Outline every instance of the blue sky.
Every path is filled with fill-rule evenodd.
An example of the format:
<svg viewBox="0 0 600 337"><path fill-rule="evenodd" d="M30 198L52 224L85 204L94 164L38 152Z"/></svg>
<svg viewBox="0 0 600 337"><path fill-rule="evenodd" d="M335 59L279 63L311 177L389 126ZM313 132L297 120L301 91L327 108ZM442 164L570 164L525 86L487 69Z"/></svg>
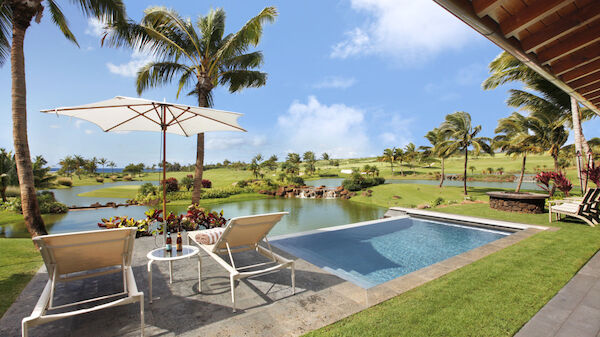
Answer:
<svg viewBox="0 0 600 337"><path fill-rule="evenodd" d="M214 108L245 113L240 122L248 133L207 133L206 161L248 160L256 154L285 156L286 152L327 152L341 158L379 155L384 148L412 143L426 145L423 135L441 122L446 114L460 110L470 112L475 123L483 126L483 135L492 136L498 119L509 115L513 110L504 104L509 86L485 92L479 87L487 75L487 65L501 50L431 1L365 0L311 1L164 1L126 1L128 15L139 21L144 9L153 5L173 6L180 14L194 18L212 8L223 7L227 13L227 32L233 32L266 6L276 6L280 13L275 23L265 26L263 39L258 47L265 55L263 70L269 74L267 86L232 94L219 87L214 93ZM25 45L30 149L33 155L42 154L53 167L65 155L80 154L86 157L104 157L122 166L132 162L155 163L159 161L159 133L104 133L91 123L39 113L40 109L84 104L120 95L136 97L134 79L136 69L149 60L149 56L127 50L101 47L94 21L85 19L69 2L62 2L72 30L78 39L80 48L67 41L47 16L39 24L33 23L27 34ZM10 69L8 61L0 70L0 99L6 103L0 121L0 147L12 149L12 133L10 107ZM167 138L167 160L190 164L195 159L195 139L172 135ZM195 105L194 97L175 97L176 88L175 84L145 92L141 97ZM600 120L584 123L584 134L591 139L600 125Z"/></svg>

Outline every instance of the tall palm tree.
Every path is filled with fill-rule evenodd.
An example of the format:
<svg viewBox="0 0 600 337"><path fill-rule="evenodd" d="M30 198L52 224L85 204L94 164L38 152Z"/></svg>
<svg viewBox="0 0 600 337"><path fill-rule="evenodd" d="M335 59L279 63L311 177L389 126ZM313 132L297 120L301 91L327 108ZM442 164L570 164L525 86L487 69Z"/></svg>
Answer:
<svg viewBox="0 0 600 337"><path fill-rule="evenodd" d="M28 142L27 129L26 84L25 80L24 45L25 34L33 19L39 24L46 7L50 13L50 16L66 38L77 45L77 40L69 28L67 21L56 0L2 0L0 4L0 65L6 59L10 51L12 88L12 104L13 138L15 154L24 220L30 235L37 236L47 233L38 204L34 182L33 170ZM125 10L121 0L80 0L74 2L83 12L85 16L94 17L112 22L122 21L125 17ZM12 30L12 36L8 35Z"/></svg>
<svg viewBox="0 0 600 337"><path fill-rule="evenodd" d="M404 157L406 161L410 164L415 160L418 155L418 152L416 147L414 143L411 142L404 146Z"/></svg>
<svg viewBox="0 0 600 337"><path fill-rule="evenodd" d="M541 108L545 112L535 111L531 114L529 121L528 126L533 135L532 142L548 153L552 157L554 164L554 169L557 173L560 171L559 158L560 151L568 138L568 133L563 125L559 120L557 114L553 114L551 110Z"/></svg>
<svg viewBox="0 0 600 337"><path fill-rule="evenodd" d="M520 174L517 186L514 192L520 192L521 187L525 171L527 154L540 152L540 148L535 141L535 136L529 133L529 126L532 119L522 115L517 112L513 112L511 116L499 120L495 133L498 134L493 141L493 147L499 149L508 155L517 156L522 156L522 162Z"/></svg>
<svg viewBox="0 0 600 337"><path fill-rule="evenodd" d="M142 67L137 73L136 88L139 94L148 89L170 83L176 78L178 83L177 96L186 88L193 88L188 94L196 96L200 107L211 107L213 103L212 90L219 85L226 86L232 94L248 87L260 87L266 84L267 74L256 70L263 64L263 56L260 51L248 52L250 47L258 45L262 36L263 24L274 21L277 15L275 7L266 7L256 16L252 18L236 33L225 35L225 11L221 9L212 10L205 16L199 16L195 24L189 19L181 17L176 11L161 7L151 7L145 10L145 14L140 23L130 22L125 25L112 25L103 39L113 46L127 46L151 52L158 60L150 62ZM197 136L197 148L192 203L197 203L200 198L204 159L204 134L200 132Z"/></svg>
<svg viewBox="0 0 600 337"><path fill-rule="evenodd" d="M394 162L396 158L395 155L395 148L388 148L384 150L382 159L383 159L384 162L388 162L390 163L391 171L392 176L393 176L394 170Z"/></svg>
<svg viewBox="0 0 600 337"><path fill-rule="evenodd" d="M471 121L471 116L468 112L459 111L446 116L445 121L440 125L441 132L445 133L449 140L444 141L442 146L447 148L450 153L462 151L465 156L463 178L464 195L467 195L467 184L466 186L467 177L468 157L469 147L473 147L473 155L479 155L481 151L493 155L492 149L490 145L491 139L487 137L476 137L481 130L481 125L473 127Z"/></svg>
<svg viewBox="0 0 600 337"><path fill-rule="evenodd" d="M590 149L588 143L585 139L582 128L581 123L596 116L591 110L586 108L580 109L576 100L534 71L510 54L503 52L491 62L489 66L491 74L489 78L484 81L482 86L486 90L493 89L505 83L517 81L523 83L527 89L533 90L540 94L539 96L533 93L523 90L519 90L513 89L509 90L510 96L507 102L509 106L518 107L522 107L525 105L541 107L539 106L545 106L557 111L561 123L565 124L574 131L574 139L576 151L583 154L589 153Z"/></svg>
<svg viewBox="0 0 600 337"><path fill-rule="evenodd" d="M108 162L109 161L105 158L101 158L97 161L101 166L101 167L104 172L104 169L106 165Z"/></svg>
<svg viewBox="0 0 600 337"><path fill-rule="evenodd" d="M445 169L444 167L445 161L452 153L448 151L449 149L446 145L447 138L447 134L438 128L434 128L434 129L430 131L424 136L430 143L432 147L426 146L422 146L421 148L427 151L431 151L432 155L437 157L440 159L441 167L441 171L440 182L439 187L442 187L445 179Z"/></svg>
<svg viewBox="0 0 600 337"><path fill-rule="evenodd" d="M402 168L402 164L406 157L405 154L404 150L401 148L394 148L394 154L395 160L399 162L400 175L404 176L404 173Z"/></svg>

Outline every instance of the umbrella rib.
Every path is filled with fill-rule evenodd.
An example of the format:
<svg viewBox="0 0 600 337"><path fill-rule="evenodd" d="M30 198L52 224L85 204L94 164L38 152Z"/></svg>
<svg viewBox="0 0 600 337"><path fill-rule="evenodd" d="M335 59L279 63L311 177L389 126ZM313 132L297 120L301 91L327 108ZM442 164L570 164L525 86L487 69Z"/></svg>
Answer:
<svg viewBox="0 0 600 337"><path fill-rule="evenodd" d="M202 114L197 113L193 111L189 110L188 112L189 112L195 115L196 116L191 116L184 119L179 122L182 122L188 120L195 117L201 117L220 123L245 132L246 130L240 127L218 120L214 118L209 117ZM179 107L173 106L176 108L178 108ZM184 110L180 108L179 108L179 109Z"/></svg>
<svg viewBox="0 0 600 337"><path fill-rule="evenodd" d="M131 110L138 114L137 116L134 116L122 122L117 124L112 127L104 131L107 132L108 132L132 120L141 116L146 118L152 122L157 124L159 125L161 125L147 116L145 114L154 109L156 108L154 107L142 113L139 112L135 110L129 106L126 107Z"/></svg>
<svg viewBox="0 0 600 337"><path fill-rule="evenodd" d="M114 108L118 108L124 106L122 105L111 105L109 106L102 106L82 107L62 108L43 110L40 111L42 112L46 112L65 111L82 110L93 109ZM145 103L143 104L131 104L127 106L146 106L150 105L149 103Z"/></svg>
<svg viewBox="0 0 600 337"><path fill-rule="evenodd" d="M181 112L182 113L178 115L175 117L174 115L174 119L173 119L167 123L167 125L171 125L173 121L177 121L178 118L182 116L185 112L188 112L190 108L187 108L187 109ZM173 114L170 109L169 111L171 112L172 116Z"/></svg>
<svg viewBox="0 0 600 337"><path fill-rule="evenodd" d="M173 121L177 122L177 124L181 129L185 136L187 137L189 136L177 119L172 111L171 112L170 106L168 106L166 107L169 112L172 116L174 118L166 125L170 125ZM178 115L181 116L181 115L182 114Z"/></svg>

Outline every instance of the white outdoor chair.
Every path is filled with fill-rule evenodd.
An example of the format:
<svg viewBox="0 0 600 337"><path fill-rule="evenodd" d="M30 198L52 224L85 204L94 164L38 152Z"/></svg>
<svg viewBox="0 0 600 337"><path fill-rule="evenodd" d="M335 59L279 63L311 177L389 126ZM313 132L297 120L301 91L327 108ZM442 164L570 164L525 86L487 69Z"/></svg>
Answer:
<svg viewBox="0 0 600 337"><path fill-rule="evenodd" d="M204 245L197 241L195 236L202 231L195 231L188 233L188 237L207 253L211 257L229 272L230 276L231 293L234 313L236 311L235 284L235 280L268 273L285 268L291 268L292 293L295 294L295 276L294 261L285 258L273 252L271 247L266 237L269 232L280 220L287 212L274 213L232 218L227 224L223 233L219 239L212 245ZM254 250L264 256L272 261L241 267L236 267L232 253L245 251ZM229 255L230 264L219 255ZM263 240L268 248L265 248L258 244ZM256 270L254 269L259 267L263 268Z"/></svg>
<svg viewBox="0 0 600 337"><path fill-rule="evenodd" d="M137 228L122 228L116 229L38 236L33 239L40 251L49 275L49 279L31 315L22 320L22 336L27 337L29 327L69 317L107 308L136 302L140 302L141 328L141 335L144 336L144 300L143 292L138 291L131 266L134 243ZM56 283L78 280L117 272L121 272L123 277L123 291L113 294L61 305L53 306L53 301ZM58 309L63 309L79 305L101 301L121 297L111 302L99 304L89 308L51 314L46 312Z"/></svg>
<svg viewBox="0 0 600 337"><path fill-rule="evenodd" d="M600 189L589 189L580 201L564 199L566 200L549 200L549 222L552 222L552 214L555 214L557 220L560 220L560 215L565 215L581 219L589 225L593 227L598 223Z"/></svg>

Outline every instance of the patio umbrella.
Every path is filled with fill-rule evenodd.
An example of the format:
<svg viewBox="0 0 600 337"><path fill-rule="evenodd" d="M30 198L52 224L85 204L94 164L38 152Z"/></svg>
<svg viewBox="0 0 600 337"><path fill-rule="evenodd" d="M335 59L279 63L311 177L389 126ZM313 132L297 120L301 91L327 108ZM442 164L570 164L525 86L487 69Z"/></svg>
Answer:
<svg viewBox="0 0 600 337"><path fill-rule="evenodd" d="M163 212L164 224L166 225L166 174L165 170L166 156L166 133L178 134L188 137L199 133L215 131L237 131L246 132L243 128L239 126L237 120L242 114L231 112L193 106L155 101L146 99L118 96L107 100L73 107L61 107L53 109L43 110L41 112L74 117L94 123L106 132L129 131L158 131L162 133L162 144ZM166 237L166 226L162 230Z"/></svg>

